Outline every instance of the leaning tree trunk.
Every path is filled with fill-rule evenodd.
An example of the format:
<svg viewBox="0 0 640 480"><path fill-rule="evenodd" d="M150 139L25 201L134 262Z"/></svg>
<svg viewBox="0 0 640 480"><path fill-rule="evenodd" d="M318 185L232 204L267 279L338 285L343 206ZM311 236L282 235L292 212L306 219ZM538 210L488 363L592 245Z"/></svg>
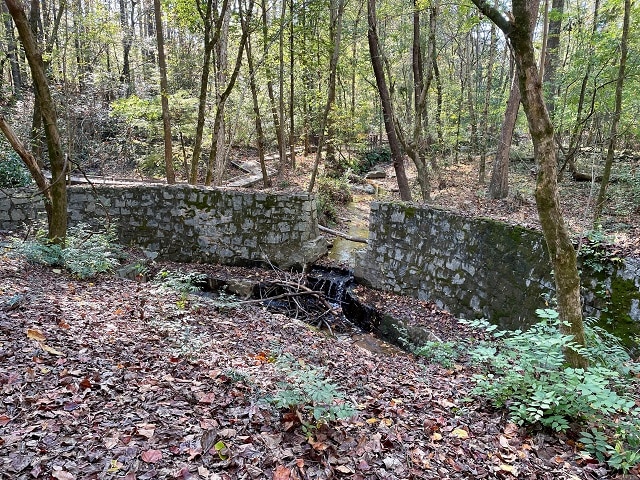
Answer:
<svg viewBox="0 0 640 480"><path fill-rule="evenodd" d="M510 152L513 134L517 119L519 107L521 100L521 93L518 78L518 71L516 70L512 83L501 131L498 147L494 159L490 184L488 190L488 194L489 198L498 199L507 198L509 191L509 178ZM535 25L540 0L535 0L528 5L530 16L530 31L533 32Z"/></svg>
<svg viewBox="0 0 640 480"><path fill-rule="evenodd" d="M576 254L561 212L557 181L557 165L553 126L550 120L545 104L531 36L531 19L533 15L530 3L525 0L512 0L513 20L509 20L499 11L488 4L486 0L473 0L474 4L502 30L511 42L516 63L523 106L534 146L534 153L538 166L535 197L539 217L553 268L561 327L566 333L572 335L575 342L580 345L585 345L585 340L580 293L580 280L577 267ZM565 357L569 365L576 368L586 368L588 364L587 359L571 348L565 350Z"/></svg>
<svg viewBox="0 0 640 480"><path fill-rule="evenodd" d="M67 227L67 211L66 162L61 146L61 142L57 124L57 117L55 108L43 67L43 61L28 20L20 3L16 0L4 0L10 13L13 18L31 70L34 85L39 103L44 124L52 176L50 188L51 196L51 213L48 219L49 223L48 235L51 240L58 243L64 243Z"/></svg>
<svg viewBox="0 0 640 480"><path fill-rule="evenodd" d="M385 76L379 39L377 31L377 24L375 0L367 0L368 12L368 41L372 65L381 102L383 111L383 119L392 155L393 163L396 174L401 200L406 201L411 201L412 197L405 171L402 150L395 129L395 117L390 95Z"/></svg>

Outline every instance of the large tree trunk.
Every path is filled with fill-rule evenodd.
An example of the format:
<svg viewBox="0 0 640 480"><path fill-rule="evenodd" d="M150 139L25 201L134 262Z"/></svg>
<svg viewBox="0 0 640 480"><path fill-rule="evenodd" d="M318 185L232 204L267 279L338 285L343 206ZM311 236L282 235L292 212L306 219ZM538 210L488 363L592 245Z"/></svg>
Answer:
<svg viewBox="0 0 640 480"><path fill-rule="evenodd" d="M568 334L572 335L575 342L580 345L585 345L585 340L580 293L580 280L577 269L576 254L561 212L557 181L557 165L553 126L544 102L540 78L531 37L532 11L531 4L525 0L512 0L513 21L509 20L499 11L488 4L486 0L473 0L477 7L495 23L505 34L511 42L516 63L523 107L526 115L534 147L534 153L538 166L535 198L539 217L551 261L553 266L561 328ZM565 354L568 365L577 368L586 368L588 364L587 360L573 349L566 349Z"/></svg>
<svg viewBox="0 0 640 480"><path fill-rule="evenodd" d="M620 120L622 107L622 97L627 56L628 54L628 42L631 4L630 6L630 0L625 0L623 28L620 47L621 51L620 58L618 76L616 84L615 103L615 108L611 125L610 135L606 161L598 196L595 207L594 220L596 226L602 213L606 197L606 190L610 179L617 137L617 128Z"/></svg>
<svg viewBox="0 0 640 480"><path fill-rule="evenodd" d="M49 220L49 237L53 242L63 243L66 236L67 224L67 212L66 163L62 150L60 137L57 125L57 117L55 108L44 71L42 58L24 10L17 0L4 0L10 13L14 20L29 64L44 124L52 176L50 188L51 194L51 214Z"/></svg>
<svg viewBox="0 0 640 480"><path fill-rule="evenodd" d="M401 199L404 201L411 201L412 197L405 171L404 164L403 153L398 139L396 134L395 123L395 116L390 94L385 77L381 50L377 30L377 24L375 0L367 0L368 10L368 41L372 65L380 98L382 104L384 124L390 147Z"/></svg>
<svg viewBox="0 0 640 480"><path fill-rule="evenodd" d="M168 94L167 69L164 48L164 41L161 11L160 0L153 0L154 8L154 13L156 28L156 34L158 50L158 61L160 77L162 117L163 121L164 145L164 158L167 183L171 184L175 184L175 174L173 164L172 140L170 115L168 101Z"/></svg>

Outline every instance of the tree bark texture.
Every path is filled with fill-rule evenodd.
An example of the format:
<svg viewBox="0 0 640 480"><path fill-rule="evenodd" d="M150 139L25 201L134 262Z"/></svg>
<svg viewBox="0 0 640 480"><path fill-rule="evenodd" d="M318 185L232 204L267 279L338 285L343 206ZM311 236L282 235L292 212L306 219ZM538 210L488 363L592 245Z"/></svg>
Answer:
<svg viewBox="0 0 640 480"><path fill-rule="evenodd" d="M161 11L160 0L153 0L155 22L156 26L155 31L157 40L158 52L158 62L160 77L162 118L163 122L164 144L164 159L167 184L175 184L175 174L173 166L172 136L171 129L171 123L168 100L167 68L164 50L164 41Z"/></svg>
<svg viewBox="0 0 640 480"><path fill-rule="evenodd" d="M628 44L631 2L630 0L625 0L624 5L624 12L623 29L620 46L621 53L620 58L618 76L616 83L615 104L614 113L612 118L609 142L606 159L598 196L595 207L594 220L594 224L597 224L602 213L606 197L606 192L611 174L617 137L617 130L621 115L622 109L622 98L627 57L628 55Z"/></svg>
<svg viewBox="0 0 640 480"><path fill-rule="evenodd" d="M43 119L51 168L52 179L50 188L51 194L51 214L48 232L49 237L53 242L63 243L66 236L67 224L67 212L66 163L62 150L60 137L57 125L57 117L55 108L43 67L43 62L27 17L18 0L4 0L9 11L14 20L17 29L30 67L38 101Z"/></svg>
<svg viewBox="0 0 640 480"><path fill-rule="evenodd" d="M473 0L474 4L498 26L510 40L516 63L523 107L526 115L534 147L534 153L538 167L535 196L538 213L553 268L561 327L566 333L572 335L576 344L585 345L585 341L580 292L580 282L576 260L576 254L560 209L560 205L557 181L557 162L553 126L544 102L541 82L531 37L531 22L532 13L531 4L525 0L512 0L513 21L509 20L484 0ZM576 368L586 368L588 364L587 360L573 349L567 349L564 354L568 364Z"/></svg>
<svg viewBox="0 0 640 480"><path fill-rule="evenodd" d="M382 55L380 47L380 43L377 31L376 0L367 0L368 14L368 41L372 65L382 106L384 123L391 151L393 163L398 184L401 200L406 201L411 201L412 197L405 171L404 164L403 154L395 129L395 116L390 94L385 77Z"/></svg>

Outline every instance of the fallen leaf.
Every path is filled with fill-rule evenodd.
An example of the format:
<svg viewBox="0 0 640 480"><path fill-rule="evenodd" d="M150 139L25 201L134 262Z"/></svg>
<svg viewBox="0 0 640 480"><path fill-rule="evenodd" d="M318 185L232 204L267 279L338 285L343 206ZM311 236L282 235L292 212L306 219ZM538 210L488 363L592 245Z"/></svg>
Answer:
<svg viewBox="0 0 640 480"><path fill-rule="evenodd" d="M509 473L515 477L518 475L518 469L514 466L509 465L505 464L501 464L499 468L499 471L501 471Z"/></svg>
<svg viewBox="0 0 640 480"><path fill-rule="evenodd" d="M41 342L40 345L43 350L54 355L61 356L65 356L65 354Z"/></svg>
<svg viewBox="0 0 640 480"><path fill-rule="evenodd" d="M274 472L273 476L273 480L289 480L291 477L291 470L285 466L279 465Z"/></svg>
<svg viewBox="0 0 640 480"><path fill-rule="evenodd" d="M224 443L225 442L219 441L214 446L214 448L218 454L219 458L222 460L226 460L228 457L227 453L228 449Z"/></svg>
<svg viewBox="0 0 640 480"><path fill-rule="evenodd" d="M463 429L457 428L458 429L454 429L451 433L450 436L456 437L462 439L468 439L469 435L467 431Z"/></svg>
<svg viewBox="0 0 640 480"><path fill-rule="evenodd" d="M510 445L508 440L505 436L501 435L499 437L499 442L502 447L506 449L510 449Z"/></svg>
<svg viewBox="0 0 640 480"><path fill-rule="evenodd" d="M36 329L27 329L27 336L28 338L36 340L40 342L44 341L46 338L43 333Z"/></svg>
<svg viewBox="0 0 640 480"><path fill-rule="evenodd" d="M335 468L335 470L339 471L339 472L347 474L351 474L355 473L355 470L345 465L340 465Z"/></svg>
<svg viewBox="0 0 640 480"><path fill-rule="evenodd" d="M76 480L76 476L72 474L63 470L59 470L57 471L53 471L51 475L54 478L58 480Z"/></svg>
<svg viewBox="0 0 640 480"><path fill-rule="evenodd" d="M141 457L144 462L149 463L155 463L162 459L163 456L161 451L159 450L151 450L143 451Z"/></svg>
<svg viewBox="0 0 640 480"><path fill-rule="evenodd" d="M0 415L0 426L6 426L11 420L11 418L6 415Z"/></svg>
<svg viewBox="0 0 640 480"><path fill-rule="evenodd" d="M440 441L442 439L442 435L440 433L436 432L434 432L431 437L432 440L435 441Z"/></svg>

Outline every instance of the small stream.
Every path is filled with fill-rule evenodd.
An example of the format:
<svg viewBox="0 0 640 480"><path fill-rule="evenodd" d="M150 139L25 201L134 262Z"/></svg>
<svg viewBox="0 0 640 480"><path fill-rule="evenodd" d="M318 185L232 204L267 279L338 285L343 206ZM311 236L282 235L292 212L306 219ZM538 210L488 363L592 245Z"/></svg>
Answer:
<svg viewBox="0 0 640 480"><path fill-rule="evenodd" d="M369 224L370 202L375 198L373 195L359 194L353 194L353 201L348 204L346 208L352 215L347 233L349 235L355 237L367 238L369 233ZM365 248L365 244L358 242L354 242L341 237L335 237L333 241L333 245L329 251L328 258L339 265L345 265L352 269L355 265L354 251Z"/></svg>

